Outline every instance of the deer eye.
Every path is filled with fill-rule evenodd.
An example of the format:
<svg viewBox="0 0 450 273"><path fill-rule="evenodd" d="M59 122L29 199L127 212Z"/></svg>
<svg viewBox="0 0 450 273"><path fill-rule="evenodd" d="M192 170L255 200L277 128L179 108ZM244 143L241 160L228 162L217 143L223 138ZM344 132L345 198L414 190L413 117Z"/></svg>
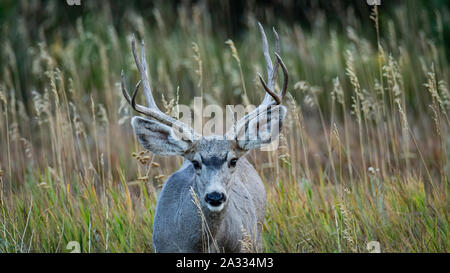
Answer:
<svg viewBox="0 0 450 273"><path fill-rule="evenodd" d="M232 167L235 167L237 163L238 159L239 158L234 158L232 159L231 159L229 164L231 168Z"/></svg>
<svg viewBox="0 0 450 273"><path fill-rule="evenodd" d="M195 169L197 170L201 169L201 165L198 161L194 160L193 159L192 163Z"/></svg>

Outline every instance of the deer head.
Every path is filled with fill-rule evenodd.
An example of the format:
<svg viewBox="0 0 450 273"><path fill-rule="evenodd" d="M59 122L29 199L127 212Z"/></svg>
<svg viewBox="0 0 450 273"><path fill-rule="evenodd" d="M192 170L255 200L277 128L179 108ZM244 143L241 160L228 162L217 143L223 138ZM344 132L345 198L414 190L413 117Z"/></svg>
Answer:
<svg viewBox="0 0 450 273"><path fill-rule="evenodd" d="M133 116L131 123L138 139L143 147L156 154L167 156L182 156L191 163L196 175L195 186L203 206L212 212L222 211L226 204L234 178L234 174L239 171L239 159L249 151L270 143L278 135L286 113L286 108L280 104L286 93L288 81L288 72L280 56L279 38L277 32L273 29L276 42L275 61L273 65L269 52L267 39L263 27L259 24L262 37L262 45L266 64L268 80L267 84L259 74L259 78L266 94L261 104L254 110L236 122L232 129L223 136L201 136L195 133L193 129L180 121L162 112L157 106L153 97L148 77L145 55L144 43L142 42L141 60L137 55L135 45L135 37L132 38L132 51L141 79L137 84L131 97L126 89L124 76L122 70L122 90L125 98L134 110L148 117ZM284 75L283 87L278 95L275 91L276 77L280 65ZM148 107L136 103L136 95L142 82Z"/></svg>

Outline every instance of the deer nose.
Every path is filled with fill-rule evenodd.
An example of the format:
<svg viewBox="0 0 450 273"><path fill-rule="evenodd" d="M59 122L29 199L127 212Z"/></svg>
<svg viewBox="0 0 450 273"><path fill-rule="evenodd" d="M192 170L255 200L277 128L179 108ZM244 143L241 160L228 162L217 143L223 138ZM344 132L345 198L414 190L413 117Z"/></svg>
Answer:
<svg viewBox="0 0 450 273"><path fill-rule="evenodd" d="M206 194L205 199L205 201L209 204L213 206L218 206L225 202L226 200L225 194L215 191L214 192Z"/></svg>

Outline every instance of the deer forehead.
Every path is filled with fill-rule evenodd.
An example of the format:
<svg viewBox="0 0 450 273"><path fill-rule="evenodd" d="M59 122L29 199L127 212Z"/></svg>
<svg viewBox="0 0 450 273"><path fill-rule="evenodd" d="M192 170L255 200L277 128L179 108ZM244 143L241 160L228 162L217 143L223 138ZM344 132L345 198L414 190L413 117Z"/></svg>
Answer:
<svg viewBox="0 0 450 273"><path fill-rule="evenodd" d="M191 156L202 160L204 164L209 165L207 164L216 165L225 162L229 156L230 153L233 154L236 144L232 141L228 140L224 140L223 138L212 136L204 137L197 141L193 146L191 152Z"/></svg>

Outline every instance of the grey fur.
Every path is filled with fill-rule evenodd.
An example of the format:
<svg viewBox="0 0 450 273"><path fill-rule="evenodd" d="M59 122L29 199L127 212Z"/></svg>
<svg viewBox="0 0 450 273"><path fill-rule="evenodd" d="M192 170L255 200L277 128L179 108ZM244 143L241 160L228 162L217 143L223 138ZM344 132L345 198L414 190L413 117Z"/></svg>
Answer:
<svg viewBox="0 0 450 273"><path fill-rule="evenodd" d="M217 252L238 252L245 251L241 245L245 230L252 240L253 245L257 251L261 251L261 230L265 215L266 201L266 195L264 187L256 171L245 158L241 158L238 162L234 176L232 185L228 194L227 204L221 212L213 212L208 209L201 197L201 190L203 186L190 161L186 160L180 169L169 177L164 185L157 204L153 228L153 244L155 252L201 252L206 251ZM204 249L202 239L202 221L198 209L192 200L192 196L189 191L192 186L201 202L202 212L205 216L210 231L219 248L217 250L211 240L208 248Z"/></svg>
<svg viewBox="0 0 450 273"><path fill-rule="evenodd" d="M171 175L164 185L157 203L153 229L153 245L156 252L200 252L204 251L221 252L234 252L249 251L241 245L243 241L248 242L251 250L261 251L261 233L265 215L266 203L266 193L261 179L254 168L245 157L247 150L242 149L235 140L224 140L223 137L215 136L204 137L193 144L185 150L181 150L185 145L167 138L172 133L168 132L160 134L161 128L165 130L170 128L154 121L139 117L134 117L132 123L135 131L141 144L147 149L154 150L156 146L158 152L166 150L171 152L166 154L174 155L174 150L186 158L180 169ZM204 199L211 187L219 188L227 197L222 209L217 212L209 206ZM201 211L206 218L207 229L202 229L202 218L190 192L191 187L200 201ZM198 160L202 166L200 170L195 170L191 161ZM239 158L235 167L231 166L229 161L234 158ZM204 249L205 238L210 232L212 236ZM151 130L158 130L157 134Z"/></svg>
<svg viewBox="0 0 450 273"><path fill-rule="evenodd" d="M121 86L124 97L134 110L151 118L133 117L132 125L138 139L145 148L159 155L182 155L185 159L181 168L170 176L164 185L157 203L153 229L153 244L155 252L200 252L204 251L225 252L261 251L262 243L261 233L265 215L266 203L266 193L261 178L245 157L248 151L269 143L277 137L286 114L286 108L280 105L287 89L288 81L288 72L280 56L279 37L275 30L276 49L275 53L276 60L274 66L270 57L266 36L263 27L259 24L263 40L263 48L268 76L268 84L259 76L261 82L266 92L263 102L253 111L238 120L232 130L224 136L211 136L199 138L192 128L161 111L156 105L153 98L147 73L144 44L142 43L141 60L137 55L134 35L132 39L132 51L141 79L136 86L131 97L126 89L124 72L121 73ZM280 65L284 75L283 86L279 94L274 93L277 71ZM141 82L149 106L147 107L136 103L136 98ZM194 197L191 193L191 188L198 200L198 205L193 202ZM213 200L208 196L216 196ZM233 164L237 158L237 164ZM196 168L192 162L196 162Z"/></svg>

